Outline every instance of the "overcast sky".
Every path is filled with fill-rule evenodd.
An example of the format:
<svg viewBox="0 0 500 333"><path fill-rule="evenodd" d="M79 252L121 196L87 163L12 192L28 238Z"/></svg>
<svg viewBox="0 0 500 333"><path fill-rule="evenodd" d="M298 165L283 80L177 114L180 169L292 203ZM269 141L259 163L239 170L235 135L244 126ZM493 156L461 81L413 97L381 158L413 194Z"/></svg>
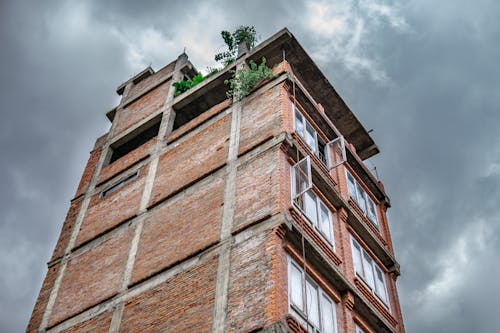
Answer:
<svg viewBox="0 0 500 333"><path fill-rule="evenodd" d="M201 70L214 64L212 55L224 49L219 33L222 29L233 30L239 25L255 25L261 41L287 26L323 71L372 135L381 149L381 154L371 159L385 185L393 205L389 215L396 253L403 270L398 285L407 332L497 333L500 326L500 79L500 2L493 0L441 0L387 1L383 0L295 1L181 1L175 2L136 1L0 1L0 268L0 332L24 332L41 285L66 212L95 139L108 130L109 124L104 114L118 103L115 87L148 65L158 69L173 60L186 48L191 61Z"/></svg>

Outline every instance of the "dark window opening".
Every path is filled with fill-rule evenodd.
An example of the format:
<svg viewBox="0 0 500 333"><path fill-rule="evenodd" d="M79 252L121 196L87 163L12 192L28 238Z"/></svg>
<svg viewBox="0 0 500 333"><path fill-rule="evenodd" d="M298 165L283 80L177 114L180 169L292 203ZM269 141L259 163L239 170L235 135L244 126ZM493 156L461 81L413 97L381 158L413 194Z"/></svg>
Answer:
<svg viewBox="0 0 500 333"><path fill-rule="evenodd" d="M138 177L138 171L136 171L136 172L129 176L124 179L118 183L110 187L102 192L102 197L104 197L114 192L123 187Z"/></svg>
<svg viewBox="0 0 500 333"><path fill-rule="evenodd" d="M159 131L160 125L161 117L158 117L145 124L132 133L127 137L111 145L112 152L110 157L109 164L114 162L147 142L157 136Z"/></svg>

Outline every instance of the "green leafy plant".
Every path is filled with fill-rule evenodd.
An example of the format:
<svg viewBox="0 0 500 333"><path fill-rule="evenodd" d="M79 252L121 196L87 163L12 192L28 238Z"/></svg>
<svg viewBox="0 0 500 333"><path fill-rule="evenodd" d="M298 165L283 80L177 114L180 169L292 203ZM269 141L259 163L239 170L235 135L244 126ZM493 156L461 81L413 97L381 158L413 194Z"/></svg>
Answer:
<svg viewBox="0 0 500 333"><path fill-rule="evenodd" d="M224 67L233 62L236 58L239 44L245 41L246 47L250 50L255 47L256 41L256 29L252 26L241 26L232 33L226 31L222 31L221 35L224 41L228 48L228 50L215 55L215 60L222 63Z"/></svg>
<svg viewBox="0 0 500 333"><path fill-rule="evenodd" d="M270 68L266 64L266 59L262 57L262 62L258 66L254 61L250 60L248 68L237 69L234 73L234 77L224 82L229 85L229 89L227 93L227 97L233 97L238 101L249 95L252 90L258 82L264 79L270 79L275 78Z"/></svg>
<svg viewBox="0 0 500 333"><path fill-rule="evenodd" d="M195 86L206 79L201 73L199 73L191 79L187 80L183 80L176 82L172 83L175 89L174 93L174 97L178 96L184 92Z"/></svg>

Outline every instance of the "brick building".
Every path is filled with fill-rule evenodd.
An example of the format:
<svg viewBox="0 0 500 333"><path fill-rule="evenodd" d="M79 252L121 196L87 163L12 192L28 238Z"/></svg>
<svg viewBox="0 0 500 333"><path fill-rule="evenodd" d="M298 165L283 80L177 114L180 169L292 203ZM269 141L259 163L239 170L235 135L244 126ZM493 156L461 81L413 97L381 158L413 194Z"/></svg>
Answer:
<svg viewBox="0 0 500 333"><path fill-rule="evenodd" d="M290 32L284 29L251 50L242 49L236 62L181 95L174 97L172 83L198 73L185 54L156 72L149 67L118 87L119 105L107 113L111 126L109 132L97 139L70 207L28 326L27 332L312 332L360 333L405 332L395 283L400 269L394 256L386 213L390 203L382 185L365 166L364 160L379 152L368 133ZM273 69L276 78L259 83L249 96L240 101L227 98L225 80L231 77L231 70L263 57Z"/></svg>

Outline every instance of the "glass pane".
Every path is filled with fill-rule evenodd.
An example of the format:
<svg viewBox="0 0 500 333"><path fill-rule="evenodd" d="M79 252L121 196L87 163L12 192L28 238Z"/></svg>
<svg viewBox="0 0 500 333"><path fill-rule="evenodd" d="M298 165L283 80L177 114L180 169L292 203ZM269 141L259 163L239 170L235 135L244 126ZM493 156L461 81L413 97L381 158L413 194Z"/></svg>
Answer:
<svg viewBox="0 0 500 333"><path fill-rule="evenodd" d="M295 130L300 136L304 137L304 122L303 117L295 107L294 106L295 112Z"/></svg>
<svg viewBox="0 0 500 333"><path fill-rule="evenodd" d="M306 135L305 139L307 144L311 149L314 152L316 152L316 133L315 131L310 124L306 122Z"/></svg>
<svg viewBox="0 0 500 333"><path fill-rule="evenodd" d="M322 324L323 324L322 328L322 332L325 333L334 333L335 331L335 319L334 312L335 310L333 306L332 302L323 295L321 300L321 304Z"/></svg>
<svg viewBox="0 0 500 333"><path fill-rule="evenodd" d="M299 309L303 310L303 298L302 279L302 275L300 270L294 265L290 264L291 269L290 270L290 276L289 280L290 286L290 297L291 303L298 307Z"/></svg>
<svg viewBox="0 0 500 333"><path fill-rule="evenodd" d="M372 259L365 253L363 253L363 261L364 275L365 281L373 290L375 286L373 269L372 264Z"/></svg>
<svg viewBox="0 0 500 333"><path fill-rule="evenodd" d="M379 267L376 267L376 291L378 296L386 303L387 303L386 289L384 279L383 273Z"/></svg>
<svg viewBox="0 0 500 333"><path fill-rule="evenodd" d="M298 162L294 167L294 175L295 179L294 188L295 192L294 195L297 196L308 190L312 185L312 181L310 175L310 161L308 155L307 157Z"/></svg>
<svg viewBox="0 0 500 333"><path fill-rule="evenodd" d="M359 246L354 240L353 243L353 261L355 272L360 275L363 276L362 263L361 251Z"/></svg>
<svg viewBox="0 0 500 333"><path fill-rule="evenodd" d="M318 148L317 155L322 162L327 166L328 165L326 155L326 151L325 146L326 148L326 143L322 140L320 136L319 135L317 136L318 142Z"/></svg>
<svg viewBox="0 0 500 333"><path fill-rule="evenodd" d="M329 209L320 201L320 224L319 228L323 234L328 240L333 241L332 232L332 224L331 222Z"/></svg>
<svg viewBox="0 0 500 333"><path fill-rule="evenodd" d="M374 222L375 225L378 225L376 212L376 208L374 202L370 199L372 198L367 197L368 205L368 216L372 222Z"/></svg>
<svg viewBox="0 0 500 333"><path fill-rule="evenodd" d="M359 184L355 184L357 185L357 202L362 211L366 214L366 209L365 196L365 192Z"/></svg>
<svg viewBox="0 0 500 333"><path fill-rule="evenodd" d="M316 197L316 196L311 189L304 194L304 210L306 215L314 225L317 225L317 220L318 220L317 216Z"/></svg>
<svg viewBox="0 0 500 333"><path fill-rule="evenodd" d="M356 192L356 186L355 181L352 175L348 172L347 171L347 176L349 193L350 197L357 201Z"/></svg>
<svg viewBox="0 0 500 333"><path fill-rule="evenodd" d="M306 280L306 289L307 295L306 299L307 303L307 313L309 321L319 328L320 327L319 316L318 295L317 288L312 284L311 284L309 280Z"/></svg>

